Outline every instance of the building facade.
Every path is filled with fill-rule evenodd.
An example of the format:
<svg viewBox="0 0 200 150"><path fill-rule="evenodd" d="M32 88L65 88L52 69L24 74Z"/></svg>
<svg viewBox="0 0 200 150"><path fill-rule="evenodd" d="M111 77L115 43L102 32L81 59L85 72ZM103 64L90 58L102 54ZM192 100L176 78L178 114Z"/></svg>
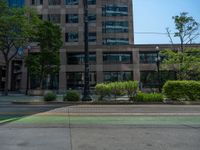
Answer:
<svg viewBox="0 0 200 150"><path fill-rule="evenodd" d="M165 44L159 45L155 44L149 45L134 45L134 37L132 0L88 0L88 10L89 32L88 36L89 42L89 49L90 55L89 59L90 63L90 83L92 87L98 83L105 82L118 81L135 80L140 81L142 87L147 88L158 88L158 75L157 71L158 67L155 60L158 56L158 51L171 47ZM84 82L84 39L83 0L30 0L24 1L22 0L20 4L35 8L38 12L38 14L41 19L50 21L57 24L61 27L62 31L63 46L60 52L61 65L59 75L55 77L48 76L45 83L47 89L59 90L62 93L68 89L82 89ZM15 71L12 70L9 81L9 86L10 90L18 90L22 92L26 91L27 85L27 68L24 66L23 59L17 59L11 64ZM163 83L166 78L171 79L175 79L175 73L168 71L161 71L161 79ZM2 89L4 84L3 83L5 68L0 64L0 72L1 84L0 89ZM33 89L37 88L37 80L30 79L29 89ZM37 46L32 45L31 52L37 51L38 50ZM199 45L189 45L195 47L199 47Z"/></svg>
<svg viewBox="0 0 200 150"><path fill-rule="evenodd" d="M134 66L134 62L136 54L133 48L134 39L133 32L132 0L88 0L88 12L89 30L88 37L89 41L90 63L90 83L92 87L97 83L106 81L127 80L137 79L136 71ZM62 49L60 50L61 66L58 79L59 83L58 88L61 92L67 89L80 89L83 87L84 71L84 39L83 0L47 0L45 1L37 0L26 1L26 5L37 9L39 15L43 20L47 20L57 24L62 28L63 34L63 40L64 44Z"/></svg>

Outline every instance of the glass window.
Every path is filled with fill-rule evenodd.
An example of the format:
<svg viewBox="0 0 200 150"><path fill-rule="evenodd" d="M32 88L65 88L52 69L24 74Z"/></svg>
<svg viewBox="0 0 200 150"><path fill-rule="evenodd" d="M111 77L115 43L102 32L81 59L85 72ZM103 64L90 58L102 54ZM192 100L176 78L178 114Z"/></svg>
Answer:
<svg viewBox="0 0 200 150"><path fill-rule="evenodd" d="M128 45L129 43L129 42L128 38L104 38L103 41L103 45Z"/></svg>
<svg viewBox="0 0 200 150"><path fill-rule="evenodd" d="M60 5L61 4L61 0L48 0L50 6L51 5Z"/></svg>
<svg viewBox="0 0 200 150"><path fill-rule="evenodd" d="M159 83L158 78L158 72L156 71L141 71L140 73L142 85L142 87L154 88L158 87ZM176 75L175 72L171 71L160 71L160 77L161 83L159 84L163 85L167 80L174 80L176 79Z"/></svg>
<svg viewBox="0 0 200 150"><path fill-rule="evenodd" d="M84 53L67 53L67 64L72 65L83 65L85 61L83 60L85 60L85 56ZM89 56L89 63L91 64L95 64L96 62L96 54L94 53L90 53Z"/></svg>
<svg viewBox="0 0 200 150"><path fill-rule="evenodd" d="M91 42L96 42L96 32L90 32L88 35L88 41Z"/></svg>
<svg viewBox="0 0 200 150"><path fill-rule="evenodd" d="M79 0L65 0L65 4L68 5L78 5L79 4Z"/></svg>
<svg viewBox="0 0 200 150"><path fill-rule="evenodd" d="M104 72L104 81L107 82L123 81L126 81L133 80L133 77L132 72Z"/></svg>
<svg viewBox="0 0 200 150"><path fill-rule="evenodd" d="M79 20L78 15L79 14L66 14L66 23L78 23Z"/></svg>
<svg viewBox="0 0 200 150"><path fill-rule="evenodd" d="M68 72L67 74L66 72L67 80L67 89L82 89L84 85L84 73L82 72ZM95 86L96 84L96 72L90 72L90 86Z"/></svg>
<svg viewBox="0 0 200 150"><path fill-rule="evenodd" d="M42 82L44 88L47 89L52 89L57 90L59 86L59 75L48 75L43 82L43 84ZM31 89L37 89L40 85L39 78L35 77L32 76L30 79L30 83Z"/></svg>
<svg viewBox="0 0 200 150"><path fill-rule="evenodd" d="M96 14L88 14L88 19L89 23L95 23L96 21Z"/></svg>
<svg viewBox="0 0 200 150"><path fill-rule="evenodd" d="M70 33L66 33L65 37L65 41L68 42L78 42L78 37L79 39L78 34L77 32L68 32Z"/></svg>
<svg viewBox="0 0 200 150"><path fill-rule="evenodd" d="M102 9L102 15L105 16L128 16L128 6L113 5L105 5Z"/></svg>
<svg viewBox="0 0 200 150"><path fill-rule="evenodd" d="M31 5L43 5L43 0L31 0Z"/></svg>
<svg viewBox="0 0 200 150"><path fill-rule="evenodd" d="M8 3L10 7L23 7L25 3L24 0L8 0Z"/></svg>
<svg viewBox="0 0 200 150"><path fill-rule="evenodd" d="M156 52L140 52L140 63L147 64L156 63L156 59L158 55L158 53Z"/></svg>
<svg viewBox="0 0 200 150"><path fill-rule="evenodd" d="M96 5L96 0L88 0L88 5Z"/></svg>
<svg viewBox="0 0 200 150"><path fill-rule="evenodd" d="M102 25L102 32L105 33L127 33L128 31L128 21L105 21L107 22L103 22Z"/></svg>
<svg viewBox="0 0 200 150"><path fill-rule="evenodd" d="M53 23L60 23L61 21L61 15L59 14L48 14L48 21L52 22Z"/></svg>
<svg viewBox="0 0 200 150"><path fill-rule="evenodd" d="M132 62L132 53L104 53L103 56L103 60L104 64L131 64Z"/></svg>

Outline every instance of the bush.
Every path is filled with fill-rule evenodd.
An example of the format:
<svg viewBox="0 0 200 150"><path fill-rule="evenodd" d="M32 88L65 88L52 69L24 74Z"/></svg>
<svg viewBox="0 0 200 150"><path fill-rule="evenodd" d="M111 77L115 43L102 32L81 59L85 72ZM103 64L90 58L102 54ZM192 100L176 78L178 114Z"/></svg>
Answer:
<svg viewBox="0 0 200 150"><path fill-rule="evenodd" d="M99 95L99 100L103 100L104 97L109 95L110 94L110 90L108 85L103 83L99 84L98 83L95 87L96 94Z"/></svg>
<svg viewBox="0 0 200 150"><path fill-rule="evenodd" d="M163 88L163 92L166 97L171 100L189 100L193 101L196 100L200 100L200 81L168 81L164 84Z"/></svg>
<svg viewBox="0 0 200 150"><path fill-rule="evenodd" d="M163 102L163 95L159 93L145 93L139 92L136 97L136 100L140 102Z"/></svg>
<svg viewBox="0 0 200 150"><path fill-rule="evenodd" d="M121 96L121 95L125 94L124 89L124 87L123 82L113 82L108 84L108 88L110 89L110 94L114 95L116 101L117 96Z"/></svg>
<svg viewBox="0 0 200 150"><path fill-rule="evenodd" d="M57 97L55 93L51 92L49 92L45 94L44 97L44 101L52 101L56 100Z"/></svg>
<svg viewBox="0 0 200 150"><path fill-rule="evenodd" d="M65 95L63 99L65 101L80 101L80 94L76 91L70 91L72 90L68 91Z"/></svg>
<svg viewBox="0 0 200 150"><path fill-rule="evenodd" d="M130 101L133 100L134 100L135 97L137 93L138 87L138 82L136 81L126 81L128 82L123 82L124 90L128 96Z"/></svg>

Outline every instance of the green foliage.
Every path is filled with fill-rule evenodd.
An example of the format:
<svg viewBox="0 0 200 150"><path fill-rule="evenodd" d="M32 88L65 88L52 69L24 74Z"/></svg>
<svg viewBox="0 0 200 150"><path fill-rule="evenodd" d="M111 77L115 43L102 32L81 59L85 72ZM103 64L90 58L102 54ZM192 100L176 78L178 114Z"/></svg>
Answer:
<svg viewBox="0 0 200 150"><path fill-rule="evenodd" d="M40 81L40 88L43 88L42 85L43 80L49 75L53 75L58 74L60 67L60 60L59 51L62 46L61 34L61 30L60 27L49 22L45 21L38 27L38 31L36 40L39 42L40 48L40 52L29 55L25 60L25 63L29 70L31 76L38 78Z"/></svg>
<svg viewBox="0 0 200 150"><path fill-rule="evenodd" d="M0 51L2 54L4 58L6 66L6 77L5 82L6 82L4 91L6 96L8 93L8 83L9 65L12 60L16 57L19 51L19 48L25 48L32 38L34 38L35 34L37 31L37 27L40 23L40 19L39 19L37 14L33 9L27 8L10 8L7 4L5 0L1 0L0 3Z"/></svg>
<svg viewBox="0 0 200 150"><path fill-rule="evenodd" d="M127 82L123 82L124 90L127 95L128 95L129 99L130 100L134 100L135 97L137 93L138 87L138 82L136 81L125 81Z"/></svg>
<svg viewBox="0 0 200 150"><path fill-rule="evenodd" d="M196 100L200 100L200 81L167 81L163 87L163 92L168 99L173 100L189 100L193 101Z"/></svg>
<svg viewBox="0 0 200 150"><path fill-rule="evenodd" d="M169 70L174 70L176 73L178 79L181 80L200 80L200 49L198 48L189 48L184 51L185 52L176 51L168 49L164 51L161 52L161 55L164 56L165 59L163 61L161 65L162 69Z"/></svg>
<svg viewBox="0 0 200 150"><path fill-rule="evenodd" d="M108 84L102 83L101 84L97 84L95 87L96 94L99 95L99 100L103 100L104 97L109 95L110 93L110 89Z"/></svg>
<svg viewBox="0 0 200 150"><path fill-rule="evenodd" d="M172 18L174 22L176 30L174 33L171 33L171 32L168 27L167 30L167 32L169 37L172 44L173 49L175 48L173 43L174 43L172 39L171 34L173 34L173 36L179 38L180 42L180 51L183 52L184 52L184 45L187 44L192 44L193 42L199 35L198 31L199 27L199 23L195 21L195 20L192 16L188 16L188 14L187 12L183 12L178 15L172 17Z"/></svg>
<svg viewBox="0 0 200 150"><path fill-rule="evenodd" d="M136 101L141 102L163 102L163 95L159 93L145 93L139 92L136 97Z"/></svg>
<svg viewBox="0 0 200 150"><path fill-rule="evenodd" d="M52 101L56 100L57 97L55 93L53 92L49 92L45 94L44 97L44 101Z"/></svg>
<svg viewBox="0 0 200 150"><path fill-rule="evenodd" d="M110 92L113 96L114 95L116 101L117 96L120 96L124 94L124 87L123 82L112 82L108 84L109 90L110 88Z"/></svg>
<svg viewBox="0 0 200 150"><path fill-rule="evenodd" d="M71 90L67 92L64 96L63 100L66 101L80 101L80 95L77 91L73 91Z"/></svg>
<svg viewBox="0 0 200 150"><path fill-rule="evenodd" d="M117 96L121 96L127 94L129 98L129 100L133 100L137 92L138 88L138 82L136 81L127 81L125 82L113 82L105 84L106 83L97 84L95 88L96 92L100 97L99 96L99 100L104 100L102 99L106 96L114 95L116 101Z"/></svg>

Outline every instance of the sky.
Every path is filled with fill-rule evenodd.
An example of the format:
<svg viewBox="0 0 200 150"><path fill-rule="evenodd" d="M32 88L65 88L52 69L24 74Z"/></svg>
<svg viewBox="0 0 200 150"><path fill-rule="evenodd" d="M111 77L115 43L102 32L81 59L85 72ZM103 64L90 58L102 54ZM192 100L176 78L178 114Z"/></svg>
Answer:
<svg viewBox="0 0 200 150"><path fill-rule="evenodd" d="M134 28L135 44L166 44L170 43L168 38L166 34L145 34L140 32L153 32L166 33L166 28L169 27L171 31L174 31L175 27L172 18L172 16L178 15L182 12L186 12L190 13L188 15L193 17L196 21L200 23L200 0L133 0L133 6L134 24ZM174 37L174 42L178 44L178 39ZM199 43L200 43L200 37L194 42Z"/></svg>

